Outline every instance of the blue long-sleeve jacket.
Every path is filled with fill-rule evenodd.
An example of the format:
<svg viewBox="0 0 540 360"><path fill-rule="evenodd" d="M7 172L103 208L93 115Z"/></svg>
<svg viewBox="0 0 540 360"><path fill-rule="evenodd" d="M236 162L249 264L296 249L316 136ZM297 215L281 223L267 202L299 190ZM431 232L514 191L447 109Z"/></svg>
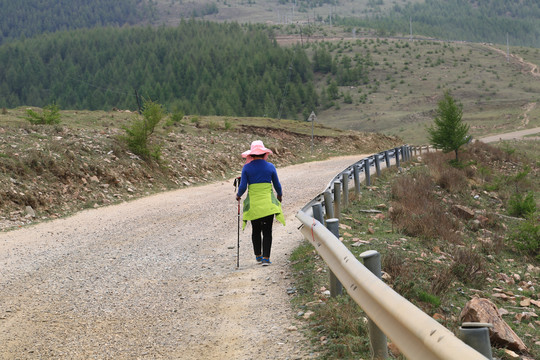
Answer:
<svg viewBox="0 0 540 360"><path fill-rule="evenodd" d="M237 194L239 197L243 195L249 184L264 183L272 183L275 190L278 196L282 196L282 188L278 178L277 171L274 165L262 159L256 159L244 165L242 170L241 179Z"/></svg>

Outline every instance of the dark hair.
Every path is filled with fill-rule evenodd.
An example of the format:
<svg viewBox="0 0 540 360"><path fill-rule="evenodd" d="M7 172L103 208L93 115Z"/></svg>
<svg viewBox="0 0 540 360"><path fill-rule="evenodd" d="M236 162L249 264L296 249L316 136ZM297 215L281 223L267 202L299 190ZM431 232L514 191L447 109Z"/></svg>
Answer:
<svg viewBox="0 0 540 360"><path fill-rule="evenodd" d="M250 156L254 158L265 158L263 157L267 154L264 153L262 154L251 154Z"/></svg>

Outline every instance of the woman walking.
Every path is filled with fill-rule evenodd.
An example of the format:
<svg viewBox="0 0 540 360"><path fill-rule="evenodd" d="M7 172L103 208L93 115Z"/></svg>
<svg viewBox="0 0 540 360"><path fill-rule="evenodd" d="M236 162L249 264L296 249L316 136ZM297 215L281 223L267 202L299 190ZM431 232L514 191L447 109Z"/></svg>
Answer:
<svg viewBox="0 0 540 360"><path fill-rule="evenodd" d="M270 257L272 242L272 226L274 217L285 226L285 219L281 208L282 194L282 189L280 184L275 166L271 163L267 161L268 155L273 152L265 147L262 141L258 140L252 142L250 150L243 152L242 157L247 159L242 171L240 183L236 197L236 201L240 201L241 197L247 189L248 193L243 205L243 230L248 222L246 221L251 221L252 227L252 242L256 261L262 263L263 267L271 264ZM277 196L274 193L273 189L275 189Z"/></svg>

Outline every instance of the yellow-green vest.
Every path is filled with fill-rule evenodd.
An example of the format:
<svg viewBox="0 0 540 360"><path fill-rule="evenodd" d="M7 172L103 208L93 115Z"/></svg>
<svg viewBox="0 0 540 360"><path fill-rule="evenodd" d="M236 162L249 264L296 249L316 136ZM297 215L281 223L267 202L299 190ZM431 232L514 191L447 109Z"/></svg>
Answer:
<svg viewBox="0 0 540 360"><path fill-rule="evenodd" d="M276 215L276 219L285 226L285 219L282 210L281 204L277 199L272 189L272 183L257 183L248 185L248 193L246 198L243 203L243 230L248 222L246 221L254 220L274 214Z"/></svg>

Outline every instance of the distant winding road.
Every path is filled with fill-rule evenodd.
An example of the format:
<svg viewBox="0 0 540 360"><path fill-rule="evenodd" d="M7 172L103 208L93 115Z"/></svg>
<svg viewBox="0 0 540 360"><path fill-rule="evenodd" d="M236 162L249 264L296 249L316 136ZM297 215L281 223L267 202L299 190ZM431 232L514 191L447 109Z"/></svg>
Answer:
<svg viewBox="0 0 540 360"><path fill-rule="evenodd" d="M533 136L529 137L530 135L539 134L540 132L540 127L536 128L528 129L518 131L501 134L493 135L485 137L479 138L480 141L487 143L496 142L502 140L511 140L516 139L521 140L525 139L530 140L539 140L540 138L539 136Z"/></svg>

